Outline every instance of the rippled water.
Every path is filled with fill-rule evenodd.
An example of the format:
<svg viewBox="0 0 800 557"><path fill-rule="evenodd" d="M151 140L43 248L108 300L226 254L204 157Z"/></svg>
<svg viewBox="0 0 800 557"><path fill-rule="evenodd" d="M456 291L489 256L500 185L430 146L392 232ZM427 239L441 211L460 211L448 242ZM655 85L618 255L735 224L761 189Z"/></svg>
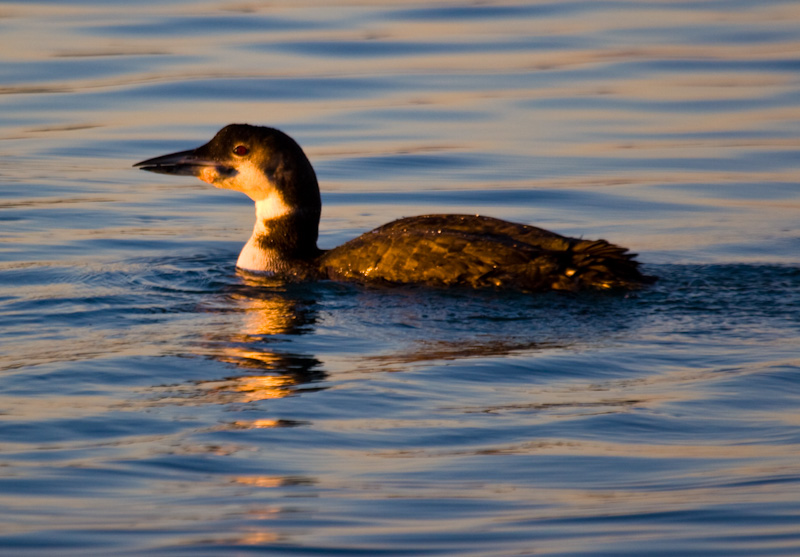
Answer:
<svg viewBox="0 0 800 557"><path fill-rule="evenodd" d="M350 555L798 555L800 549L800 10L795 2L344 2L81 2L0 2L0 553L11 555L245 554ZM234 272L235 259L253 224L249 200L189 179L146 174L130 167L141 159L201 144L230 121L280 127L303 144L319 174L324 204L320 245L329 248L392 218L429 212L477 212L632 247L659 283L631 295L542 295L255 282Z"/></svg>

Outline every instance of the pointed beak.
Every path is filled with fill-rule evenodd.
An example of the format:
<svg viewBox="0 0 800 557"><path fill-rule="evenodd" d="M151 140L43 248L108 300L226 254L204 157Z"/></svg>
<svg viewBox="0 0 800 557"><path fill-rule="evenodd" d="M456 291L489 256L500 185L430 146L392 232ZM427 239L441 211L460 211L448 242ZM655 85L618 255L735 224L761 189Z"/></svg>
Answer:
<svg viewBox="0 0 800 557"><path fill-rule="evenodd" d="M132 165L146 171L163 174L196 176L201 178L209 172L213 172L218 176L230 175L236 170L220 162L203 156L199 153L200 149L194 149L165 155L153 158Z"/></svg>

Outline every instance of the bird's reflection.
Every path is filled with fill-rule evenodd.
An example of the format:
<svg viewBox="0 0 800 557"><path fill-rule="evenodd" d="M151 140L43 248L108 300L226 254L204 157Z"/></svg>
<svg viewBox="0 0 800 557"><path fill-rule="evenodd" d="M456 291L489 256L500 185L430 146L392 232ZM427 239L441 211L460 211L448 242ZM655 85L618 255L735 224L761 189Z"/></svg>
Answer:
<svg viewBox="0 0 800 557"><path fill-rule="evenodd" d="M214 328L205 330L196 345L196 355L210 358L225 364L235 372L225 376L158 388L160 402L183 404L244 404L290 396L301 390L318 390L324 387L309 385L323 381L326 376L320 360L313 356L278 349L286 345L286 335L300 335L311 331L317 317L316 301L306 289L295 292L283 285L244 276L242 283L233 286L205 308L205 313L212 313L220 317ZM249 426L259 428L298 425L282 420L258 420ZM234 427L246 427L247 423L237 423Z"/></svg>
<svg viewBox="0 0 800 557"><path fill-rule="evenodd" d="M533 298L511 297L502 293L484 293L411 289L365 289L327 284L290 284L242 275L239 282L227 286L209 301L204 301L204 313L214 314L212 319L197 323L203 327L193 355L221 362L232 373L159 388L160 402L183 404L248 404L326 389L327 372L348 372L401 371L434 361L507 356L516 353L556 349L604 341L630 326L630 307L623 298L606 296L581 299L553 296ZM321 308L334 308L326 313L326 327L347 332L353 344L322 355L325 366L316 354L304 353L303 346L316 346L296 338L316 331ZM240 428L294 427L299 424L280 420L258 419L252 422L228 425Z"/></svg>

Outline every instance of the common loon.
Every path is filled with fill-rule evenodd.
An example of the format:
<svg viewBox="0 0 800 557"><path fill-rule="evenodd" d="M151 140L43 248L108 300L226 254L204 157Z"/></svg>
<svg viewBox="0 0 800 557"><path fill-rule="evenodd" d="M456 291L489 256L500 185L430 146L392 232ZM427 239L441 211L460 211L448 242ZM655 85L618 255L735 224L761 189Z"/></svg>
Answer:
<svg viewBox="0 0 800 557"><path fill-rule="evenodd" d="M290 137L277 129L232 123L220 130L210 142L193 150L182 151L142 161L133 166L156 173L194 176L219 188L241 191L255 201L256 221L253 233L238 257L237 267L247 272L276 275L292 280L320 280L352 281L364 284L397 284L505 289L526 291L632 289L655 280L640 273L633 254L604 240L585 240L566 237L535 227L477 215L436 214L399 219L364 234L334 249L319 250L317 243L321 204L318 182L313 168L300 146Z"/></svg>

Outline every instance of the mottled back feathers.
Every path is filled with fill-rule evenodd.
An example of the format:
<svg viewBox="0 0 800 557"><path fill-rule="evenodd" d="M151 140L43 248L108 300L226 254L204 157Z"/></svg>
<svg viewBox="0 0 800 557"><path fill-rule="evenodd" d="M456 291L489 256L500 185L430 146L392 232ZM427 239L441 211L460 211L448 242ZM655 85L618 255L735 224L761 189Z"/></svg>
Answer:
<svg viewBox="0 0 800 557"><path fill-rule="evenodd" d="M367 284L413 284L444 287L463 286L478 288L512 289L528 291L632 288L649 281L638 269L632 254L603 240L591 241L569 238L538 228L487 217L464 215L428 215L401 219L382 226L323 254L318 260L321 274L329 279L355 281Z"/></svg>

